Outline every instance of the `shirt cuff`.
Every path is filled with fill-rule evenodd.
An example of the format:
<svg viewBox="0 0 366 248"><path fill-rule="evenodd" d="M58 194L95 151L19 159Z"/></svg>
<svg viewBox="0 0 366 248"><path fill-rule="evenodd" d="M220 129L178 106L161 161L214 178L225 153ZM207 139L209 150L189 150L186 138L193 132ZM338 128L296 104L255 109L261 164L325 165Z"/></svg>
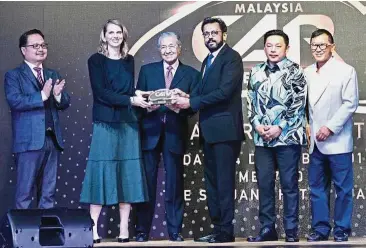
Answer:
<svg viewBox="0 0 366 248"><path fill-rule="evenodd" d="M46 101L48 99L46 95L43 91L44 90L41 91L42 101Z"/></svg>
<svg viewBox="0 0 366 248"><path fill-rule="evenodd" d="M62 94L57 95L59 96L54 95L55 100L59 103L61 102L61 100Z"/></svg>
<svg viewBox="0 0 366 248"><path fill-rule="evenodd" d="M254 119L254 122L253 120L252 124L254 128L254 130L257 126L261 125L261 124L258 119Z"/></svg>
<svg viewBox="0 0 366 248"><path fill-rule="evenodd" d="M278 127L279 126L283 131L287 126L287 121L283 120L279 123Z"/></svg>

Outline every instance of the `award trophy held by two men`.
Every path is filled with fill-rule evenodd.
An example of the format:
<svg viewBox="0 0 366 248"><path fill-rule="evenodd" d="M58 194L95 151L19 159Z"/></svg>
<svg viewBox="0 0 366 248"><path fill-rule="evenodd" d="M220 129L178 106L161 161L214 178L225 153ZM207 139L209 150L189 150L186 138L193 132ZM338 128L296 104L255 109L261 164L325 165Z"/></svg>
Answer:
<svg viewBox="0 0 366 248"><path fill-rule="evenodd" d="M151 106L164 105L173 106L175 102L174 103L174 99L177 97L189 97L189 95L181 90L177 88L173 89L161 89L153 91L137 91L136 94L139 94L146 98L149 104L153 105Z"/></svg>

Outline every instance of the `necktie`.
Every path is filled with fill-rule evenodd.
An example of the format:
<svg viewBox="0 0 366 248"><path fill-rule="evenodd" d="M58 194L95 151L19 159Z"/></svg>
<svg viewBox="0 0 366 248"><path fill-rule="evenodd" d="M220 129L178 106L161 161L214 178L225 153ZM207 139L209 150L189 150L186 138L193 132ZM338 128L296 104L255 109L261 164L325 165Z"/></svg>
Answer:
<svg viewBox="0 0 366 248"><path fill-rule="evenodd" d="M206 67L206 69L210 69L209 68L212 64L212 59L214 58L213 54L210 54L207 60Z"/></svg>
<svg viewBox="0 0 366 248"><path fill-rule="evenodd" d="M42 70L42 68L36 67L32 68L37 72L37 79L39 83L43 86L44 83L41 72Z"/></svg>
<svg viewBox="0 0 366 248"><path fill-rule="evenodd" d="M165 84L167 89L169 89L173 79L173 75L172 71L173 67L172 66L168 66L167 68L167 72L165 76Z"/></svg>
<svg viewBox="0 0 366 248"><path fill-rule="evenodd" d="M165 83L166 89L169 89L171 85L173 79L173 75L172 71L173 67L170 65L166 68L167 70L165 77ZM161 120L165 123L166 121L166 113L164 113Z"/></svg>

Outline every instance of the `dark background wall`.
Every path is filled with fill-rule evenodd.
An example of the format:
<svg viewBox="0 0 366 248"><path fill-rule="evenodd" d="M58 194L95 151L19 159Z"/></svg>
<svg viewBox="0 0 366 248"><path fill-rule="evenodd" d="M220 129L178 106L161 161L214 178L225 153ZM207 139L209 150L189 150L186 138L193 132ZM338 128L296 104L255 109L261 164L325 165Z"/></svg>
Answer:
<svg viewBox="0 0 366 248"><path fill-rule="evenodd" d="M86 61L96 50L102 25L110 18L120 18L129 30L131 52L135 57L135 69L137 77L141 65L161 59L156 48L157 34L162 31L174 31L181 35L183 46L182 61L198 69L202 60L207 53L199 29L195 29L205 16L221 16L229 26L228 37L228 44L234 47L243 56L245 75L245 80L252 65L264 60L262 35L268 30L275 28L283 29L289 34L291 47L289 57L304 67L312 63L308 42L311 33L316 26L329 28L334 31L338 55L348 63L355 67L358 74L360 93L360 106L354 118L355 122L354 132L355 140L354 160L355 180L354 197L353 236L366 236L366 223L362 217L365 213L365 150L365 130L366 96L364 83L366 78L366 35L364 31L366 8L366 2L254 2L244 1L240 2L82 2L0 2L0 79L2 83L5 72L17 66L23 60L17 46L19 37L26 30L37 28L43 31L50 46L46 66L58 70L67 82L67 90L72 98L72 106L60 115L66 148L62 155L58 170L57 189L57 206L73 208L88 207L79 204L79 196L90 145L92 123L91 118L92 98ZM192 131L190 145L184 160L185 164L185 207L183 235L189 237L209 232L211 228L204 191L202 150L198 147L198 136L195 117L190 122ZM242 154L237 162L235 226L236 235L243 237L256 234L259 230L258 209L258 196L253 161L253 153L254 149L249 125L245 124L247 140L242 147ZM0 216L13 206L14 190L16 182L16 172L11 151L12 135L10 113L4 96L3 87L0 87L0 130L1 134L0 151ZM304 151L300 172L300 186L302 194L300 205L301 236L305 236L309 227L309 210L307 172L308 154ZM157 239L166 237L166 223L164 217L164 186L163 167L159 174L158 201L151 235ZM103 208L101 221L99 227L103 236L118 236L118 207ZM278 228L283 236L282 217L283 203L279 193L277 194ZM243 109L246 114L245 92L243 92ZM133 213L131 219L131 235L133 235ZM246 79L242 85L246 88Z"/></svg>

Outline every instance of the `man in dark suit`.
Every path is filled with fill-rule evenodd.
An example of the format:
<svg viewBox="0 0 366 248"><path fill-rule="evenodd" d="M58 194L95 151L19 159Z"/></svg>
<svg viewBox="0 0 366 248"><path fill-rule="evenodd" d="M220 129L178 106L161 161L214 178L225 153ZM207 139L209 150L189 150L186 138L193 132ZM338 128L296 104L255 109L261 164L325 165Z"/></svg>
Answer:
<svg viewBox="0 0 366 248"><path fill-rule="evenodd" d="M64 110L69 106L70 100L68 95L64 90L65 80L62 80L57 72L43 67L43 63L47 56L48 45L44 40L44 36L41 31L34 29L26 32L19 38L19 47L25 61L18 67L6 73L4 83L6 98L10 107L12 116L13 138L13 150L15 156L17 171L17 179L15 207L18 209L28 209L31 205L33 188L37 187L37 204L38 208L50 208L54 207L54 199L56 182L57 168L60 152L64 148L58 114L58 110Z"/></svg>
<svg viewBox="0 0 366 248"><path fill-rule="evenodd" d="M145 165L150 201L147 203L137 204L136 241L142 242L147 241L150 230L153 217L156 197L156 190L158 166L162 154L166 174L165 185L165 203L167 226L170 240L175 241L184 241L180 233L182 228L184 199L183 198L183 157L185 150L185 145L188 135L188 129L187 116L190 112L183 110L179 110L170 105L163 106L153 105L143 113L141 128L143 157ZM178 36L174 33L168 32L160 35L158 42L158 46L160 50L162 61L145 65L141 68L137 85L137 90L148 91L153 91L166 88L169 89L178 89L189 94L198 84L198 79L199 73L191 67L184 64L178 60L181 50L181 43Z"/></svg>
<svg viewBox="0 0 366 248"><path fill-rule="evenodd" d="M207 194L209 212L214 229L212 234L196 239L196 241L214 243L231 242L235 241L232 221L234 217L235 164L240 152L241 144L244 139L242 105L242 101L241 97L243 76L243 66L241 56L225 43L227 36L227 26L221 19L208 17L204 19L201 27L203 34L206 47L209 49L210 53L203 62L201 69L201 81L199 86L195 92L191 94L190 99L182 97L178 97L175 102L178 107L183 109L190 108L194 111L200 111L199 120L200 133L203 139L204 145L204 172Z"/></svg>

